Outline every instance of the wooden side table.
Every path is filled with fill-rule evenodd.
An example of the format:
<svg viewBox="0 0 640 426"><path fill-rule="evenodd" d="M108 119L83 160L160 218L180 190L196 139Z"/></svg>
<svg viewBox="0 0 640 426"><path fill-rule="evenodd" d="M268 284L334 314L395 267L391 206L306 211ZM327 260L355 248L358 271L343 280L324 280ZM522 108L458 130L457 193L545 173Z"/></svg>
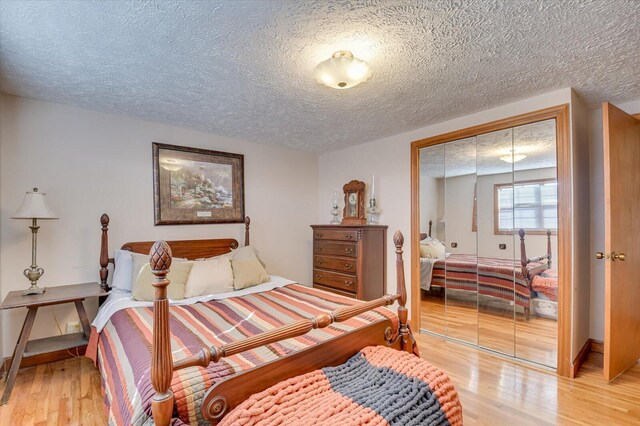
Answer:
<svg viewBox="0 0 640 426"><path fill-rule="evenodd" d="M5 405L9 400L22 359L26 357L87 345L90 334L90 324L83 303L86 298L103 296L107 294L98 282L87 283L53 287L47 287L45 293L34 295L23 295L21 291L13 291L8 294L0 307L0 309L9 309L26 307L28 311L17 343L13 354L7 378L7 383L0 404ZM78 313L83 332L38 339L29 341L29 337L39 308L43 306L57 305L65 303L74 303Z"/></svg>

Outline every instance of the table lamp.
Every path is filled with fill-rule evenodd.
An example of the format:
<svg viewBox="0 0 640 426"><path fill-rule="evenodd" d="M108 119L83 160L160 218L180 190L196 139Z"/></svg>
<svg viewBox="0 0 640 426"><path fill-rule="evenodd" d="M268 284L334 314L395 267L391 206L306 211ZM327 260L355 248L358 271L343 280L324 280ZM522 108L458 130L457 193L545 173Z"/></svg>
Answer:
<svg viewBox="0 0 640 426"><path fill-rule="evenodd" d="M36 262L37 240L37 234L39 227L37 224L37 219L48 220L58 218L48 205L45 198L46 194L38 192L38 188L33 188L33 192L27 192L22 203L12 217L14 219L31 219L33 224L29 227L32 232L32 262L31 266L22 272L31 282L31 287L23 292L23 295L41 294L45 292L45 288L38 288L37 281L44 273L43 268L37 266Z"/></svg>

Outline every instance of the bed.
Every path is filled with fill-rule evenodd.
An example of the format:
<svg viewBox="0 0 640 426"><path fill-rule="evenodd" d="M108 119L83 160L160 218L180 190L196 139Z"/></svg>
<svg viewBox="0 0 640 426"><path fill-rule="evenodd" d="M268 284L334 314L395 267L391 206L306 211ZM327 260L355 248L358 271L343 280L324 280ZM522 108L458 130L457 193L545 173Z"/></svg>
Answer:
<svg viewBox="0 0 640 426"><path fill-rule="evenodd" d="M432 287L452 289L457 291L472 292L512 302L523 308L525 319L530 320L532 301L539 294L533 289L534 278L539 275L551 271L552 254L551 247L551 231L547 231L547 254L537 257L529 258L526 253L525 230L519 229L521 258L519 263L511 259L480 257L474 254L447 254L442 258L420 258L420 285L423 290L430 291ZM429 232L420 234L421 241L431 237L431 220L429 226ZM545 281L545 284L552 284L552 281ZM555 282L557 293L557 278Z"/></svg>
<svg viewBox="0 0 640 426"><path fill-rule="evenodd" d="M142 242L125 243L122 248L140 253L151 252L150 262L155 276L156 297L153 304L128 306L126 298L114 291L102 305L98 316L102 324L94 323L88 353L101 371L104 396L110 424L216 424L235 408L253 395L289 379L323 368L340 366L364 348L381 346L417 355L417 346L407 323L406 296L402 255L402 234L395 235L398 273L398 293L367 302L360 301L308 287L277 277L254 291L190 303L170 302L167 298L167 275L173 256L194 259L227 253L239 244L233 239ZM109 216L103 215L100 272L102 284L107 287L108 266L113 260L108 257ZM397 315L386 307L396 302L398 306ZM246 220L245 243L249 241L249 220Z"/></svg>

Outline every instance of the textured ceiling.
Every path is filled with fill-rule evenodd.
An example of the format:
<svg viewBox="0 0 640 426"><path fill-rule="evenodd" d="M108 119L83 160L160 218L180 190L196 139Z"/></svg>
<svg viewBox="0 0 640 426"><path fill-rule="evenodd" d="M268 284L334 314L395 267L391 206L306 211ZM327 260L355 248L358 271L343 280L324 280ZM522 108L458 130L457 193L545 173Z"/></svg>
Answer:
<svg viewBox="0 0 640 426"><path fill-rule="evenodd" d="M472 174L483 175L489 175L552 167L556 167L556 145L555 120L544 121L481 135L421 149L420 154L420 173L425 176L441 178ZM526 155L524 159L512 164L499 159L504 156L512 157L512 149L514 154Z"/></svg>
<svg viewBox="0 0 640 426"><path fill-rule="evenodd" d="M640 98L640 0L482 0L362 1L148 1L144 2L0 1L0 90L10 94L68 104L193 128L231 137L320 153L388 136L562 87L573 86L590 105L605 100L622 101ZM343 48L370 63L373 77L355 88L339 91L320 85L311 77L315 65Z"/></svg>

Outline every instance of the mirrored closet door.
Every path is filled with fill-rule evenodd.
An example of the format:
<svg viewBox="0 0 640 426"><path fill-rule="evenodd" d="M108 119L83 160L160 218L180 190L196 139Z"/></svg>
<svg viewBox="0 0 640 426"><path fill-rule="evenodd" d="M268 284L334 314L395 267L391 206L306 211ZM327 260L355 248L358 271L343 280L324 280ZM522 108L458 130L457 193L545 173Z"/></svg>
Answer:
<svg viewBox="0 0 640 426"><path fill-rule="evenodd" d="M552 119L423 147L419 150L420 286L420 326L422 330L551 367L557 367L557 298L558 286L557 263L553 255L557 252L557 233L556 122Z"/></svg>

